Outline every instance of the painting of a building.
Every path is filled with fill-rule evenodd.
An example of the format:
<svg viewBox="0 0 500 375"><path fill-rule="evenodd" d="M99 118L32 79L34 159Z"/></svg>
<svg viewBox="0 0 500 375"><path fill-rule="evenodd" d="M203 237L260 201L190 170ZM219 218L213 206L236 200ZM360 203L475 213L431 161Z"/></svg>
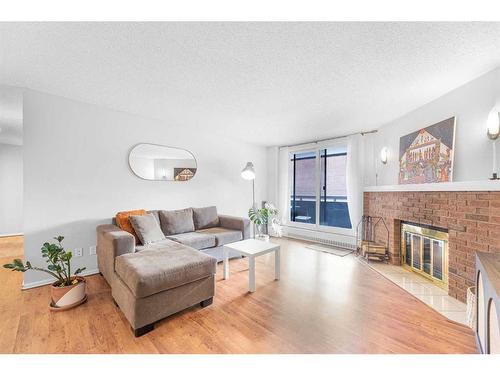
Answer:
<svg viewBox="0 0 500 375"><path fill-rule="evenodd" d="M196 168L174 168L174 180L177 181L187 181L194 177L194 176L196 172Z"/></svg>
<svg viewBox="0 0 500 375"><path fill-rule="evenodd" d="M455 131L455 118L453 117L400 138L399 161L400 159L399 180L400 184L452 182L454 141Z"/></svg>

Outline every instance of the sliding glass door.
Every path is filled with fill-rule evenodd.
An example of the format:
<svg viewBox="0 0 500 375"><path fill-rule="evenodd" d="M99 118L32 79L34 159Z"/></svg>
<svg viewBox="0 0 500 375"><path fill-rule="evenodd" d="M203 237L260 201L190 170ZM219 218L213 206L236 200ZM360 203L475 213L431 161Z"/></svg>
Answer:
<svg viewBox="0 0 500 375"><path fill-rule="evenodd" d="M320 172L321 176L320 181L320 225L324 226L344 228L351 228L351 224L349 214L347 200L346 173L347 152L340 152L335 149L325 149L320 150L321 163L320 161Z"/></svg>
<svg viewBox="0 0 500 375"><path fill-rule="evenodd" d="M290 165L291 187L291 203L290 207L291 221L296 222L312 224L316 223L316 161L316 151L306 151L304 152L293 153Z"/></svg>
<svg viewBox="0 0 500 375"><path fill-rule="evenodd" d="M347 153L345 147L333 147L331 148L320 148L313 150L303 150L291 153L289 161L290 191L290 221L296 223L309 224L315 227L331 227L352 229L349 213L347 200L346 173Z"/></svg>

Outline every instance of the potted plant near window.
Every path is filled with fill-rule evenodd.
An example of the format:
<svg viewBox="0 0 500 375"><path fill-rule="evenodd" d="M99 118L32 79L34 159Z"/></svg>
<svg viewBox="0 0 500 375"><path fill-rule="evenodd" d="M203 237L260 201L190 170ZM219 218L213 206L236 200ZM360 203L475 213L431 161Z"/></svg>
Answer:
<svg viewBox="0 0 500 375"><path fill-rule="evenodd" d="M62 245L63 236L54 237L55 243L44 243L41 249L42 256L48 264L47 269L43 268L35 267L27 260L25 264L21 259L14 259L12 263L4 264L3 267L14 271L25 272L29 270L34 270L47 273L57 279L51 286L51 296L52 300L50 304L51 310L66 310L77 306L85 302L87 298L86 293L86 283L85 278L77 275L84 271L86 267L76 269L72 275L71 270L71 266L72 252L64 249Z"/></svg>
<svg viewBox="0 0 500 375"><path fill-rule="evenodd" d="M271 219L274 229L274 223L273 219L278 213L278 209L273 206L272 204L266 203L264 207L259 209L250 208L248 212L249 218L251 222L255 224L257 231L255 235L255 239L265 240L269 240L269 235L263 233L264 231L264 227L267 226Z"/></svg>

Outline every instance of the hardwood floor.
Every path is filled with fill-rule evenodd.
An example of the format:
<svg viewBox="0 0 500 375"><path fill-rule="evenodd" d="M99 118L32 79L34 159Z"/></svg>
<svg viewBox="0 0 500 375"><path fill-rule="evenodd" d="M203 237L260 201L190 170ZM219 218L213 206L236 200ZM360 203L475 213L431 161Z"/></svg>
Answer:
<svg viewBox="0 0 500 375"><path fill-rule="evenodd" d="M22 256L23 252L23 242L24 238L21 234L21 236L0 237L0 258L5 257L17 257Z"/></svg>
<svg viewBox="0 0 500 375"><path fill-rule="evenodd" d="M48 308L49 288L43 287L24 291L20 290L22 274L0 269L0 333L0 352L5 353L476 353L473 331L466 327L448 320L365 265L353 256L340 257L307 249L302 242L282 239L281 281L274 281L274 254L269 254L256 259L256 293L247 293L248 272L246 259L231 260L231 278L222 280L222 265L218 267L216 296L212 305L206 308L194 307L158 322L155 330L139 338L135 338L124 316L112 301L109 287L100 275L88 277L88 302L73 310L65 312L50 312ZM0 259L4 263L9 259Z"/></svg>

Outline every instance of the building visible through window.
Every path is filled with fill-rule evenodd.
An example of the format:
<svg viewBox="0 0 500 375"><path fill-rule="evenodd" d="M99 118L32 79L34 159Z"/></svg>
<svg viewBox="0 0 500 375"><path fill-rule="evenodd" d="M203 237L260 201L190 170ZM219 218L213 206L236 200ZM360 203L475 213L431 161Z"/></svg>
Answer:
<svg viewBox="0 0 500 375"><path fill-rule="evenodd" d="M347 153L345 149L341 149L337 147L310 151L297 152L290 155L289 172L291 189L290 212L290 220L297 223L316 224L317 218L320 226L347 228L352 228L349 213L347 199L346 174ZM319 160L319 169L317 167Z"/></svg>

